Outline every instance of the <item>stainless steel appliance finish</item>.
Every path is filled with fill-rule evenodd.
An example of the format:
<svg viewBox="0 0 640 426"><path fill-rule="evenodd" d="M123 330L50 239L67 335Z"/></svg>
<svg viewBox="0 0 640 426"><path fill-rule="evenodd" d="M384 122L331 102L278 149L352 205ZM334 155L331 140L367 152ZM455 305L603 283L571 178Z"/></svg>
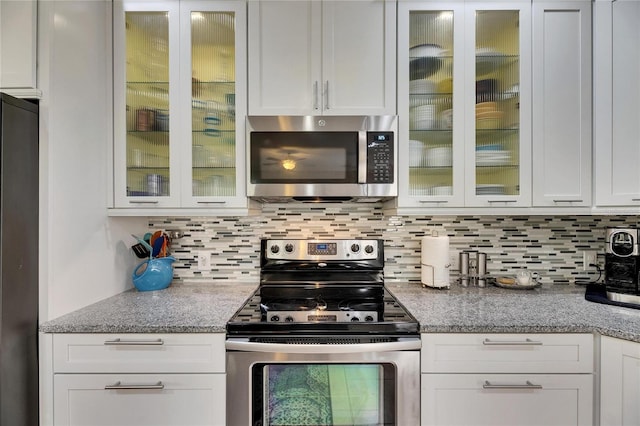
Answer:
<svg viewBox="0 0 640 426"><path fill-rule="evenodd" d="M622 293L611 291L607 291L607 298L612 301L617 302L626 303L640 306L640 295Z"/></svg>
<svg viewBox="0 0 640 426"><path fill-rule="evenodd" d="M413 339L409 342L339 345L298 344L272 345L265 343L250 344L234 339L227 343L227 425L232 426L267 424L263 421L264 415L262 395L263 381L262 368L267 365L298 364L337 365L380 365L385 373L384 378L391 388L380 391L388 401L377 425L414 426L420 424L420 376L419 355L420 341ZM263 412L255 416L255 410Z"/></svg>
<svg viewBox="0 0 640 426"><path fill-rule="evenodd" d="M420 413L419 324L383 285L384 245L382 240L299 240L275 239L261 241L261 257L260 286L227 324L227 425L268 425L279 404L289 404L273 396L272 370L292 368L329 369L344 369L347 375L349 369L371 368L375 374L362 394L373 395L369 404L373 407L365 424L394 425L419 425ZM345 400L341 396L318 394L317 399ZM291 416L303 415L295 410L288 409ZM334 409L332 402L326 410Z"/></svg>
<svg viewBox="0 0 640 426"><path fill-rule="evenodd" d="M38 105L0 93L0 181L1 208L0 213L0 425L34 426L39 424L38 369L38 112Z"/></svg>
<svg viewBox="0 0 640 426"><path fill-rule="evenodd" d="M609 228L606 232L605 265L605 283L607 290L607 296L610 300L628 303L638 304L640 297L631 297L634 296L640 296L640 251L638 242L640 234L640 229L632 228Z"/></svg>
<svg viewBox="0 0 640 426"><path fill-rule="evenodd" d="M262 202L287 202L294 201L323 202L350 201L373 202L397 196L397 116L248 116L246 125L248 148L247 187L247 196Z"/></svg>
<svg viewBox="0 0 640 426"><path fill-rule="evenodd" d="M614 255L618 257L623 257L636 256L640 255L639 240L640 230L633 228L609 228L606 230L606 234L605 243L606 241L605 253Z"/></svg>

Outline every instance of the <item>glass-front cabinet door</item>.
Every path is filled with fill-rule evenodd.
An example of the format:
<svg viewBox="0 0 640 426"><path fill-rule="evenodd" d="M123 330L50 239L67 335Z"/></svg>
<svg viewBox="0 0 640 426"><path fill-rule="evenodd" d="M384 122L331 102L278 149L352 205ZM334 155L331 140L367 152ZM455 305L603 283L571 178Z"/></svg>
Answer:
<svg viewBox="0 0 640 426"><path fill-rule="evenodd" d="M436 2L401 2L399 6L398 63L398 82L400 126L400 207L462 207L466 206L509 207L530 204L530 125L530 107L520 105L530 100L523 92L529 90L530 78L530 2L493 3L468 1Z"/></svg>
<svg viewBox="0 0 640 426"><path fill-rule="evenodd" d="M468 3L466 16L467 42L473 49L467 49L466 63L473 63L474 67L466 67L466 82L474 89L465 92L467 108L466 121L468 140L473 142L466 151L467 163L474 164L473 172L468 175L465 198L468 205L499 207L527 206L531 204L531 6L529 1L502 3Z"/></svg>
<svg viewBox="0 0 640 426"><path fill-rule="evenodd" d="M179 199L178 153L176 144L178 123L177 86L179 71L177 58L178 50L179 12L178 3L165 2L160 9L157 3L140 2L136 3L121 3L123 10L116 14L114 34L115 48L122 47L118 57L125 63L115 61L114 74L115 87L114 124L114 190L116 206L123 207L176 206Z"/></svg>
<svg viewBox="0 0 640 426"><path fill-rule="evenodd" d="M116 208L187 208L246 207L244 192L244 147L236 142L245 138L236 124L236 115L244 117L244 86L235 83L245 79L245 6L243 2L167 1L159 2L133 1L115 3L114 24L114 204Z"/></svg>
<svg viewBox="0 0 640 426"><path fill-rule="evenodd" d="M183 96L181 100L182 111L186 111L184 139L189 141L188 150L183 160L184 169L191 171L183 177L182 204L189 207L246 206L244 182L245 159L244 150L244 137L243 126L237 123L236 116L242 124L247 109L244 105L246 73L245 48L246 44L245 15L245 3L236 1L224 2L211 2L198 1L181 3L182 20L181 27L187 34L182 38L181 73L185 78L181 80Z"/></svg>

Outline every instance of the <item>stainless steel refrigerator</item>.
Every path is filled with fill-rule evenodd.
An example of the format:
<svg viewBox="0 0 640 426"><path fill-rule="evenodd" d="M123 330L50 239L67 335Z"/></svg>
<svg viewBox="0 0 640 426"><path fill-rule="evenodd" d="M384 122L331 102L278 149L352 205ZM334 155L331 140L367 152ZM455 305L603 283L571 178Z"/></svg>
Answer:
<svg viewBox="0 0 640 426"><path fill-rule="evenodd" d="M34 426L38 424L39 414L38 391L38 239L38 105L29 101L15 98L0 92L0 426Z"/></svg>

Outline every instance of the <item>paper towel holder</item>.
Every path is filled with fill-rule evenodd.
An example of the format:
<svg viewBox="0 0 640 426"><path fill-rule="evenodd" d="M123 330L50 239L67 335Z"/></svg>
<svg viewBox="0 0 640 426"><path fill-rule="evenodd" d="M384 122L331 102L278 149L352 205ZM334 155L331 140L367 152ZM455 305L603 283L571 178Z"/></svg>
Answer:
<svg viewBox="0 0 640 426"><path fill-rule="evenodd" d="M421 277L422 287L443 288L450 288L449 270L452 265L450 261L432 264L431 262L424 262L425 258L422 258L421 263L422 270ZM424 249L424 241L428 238L438 238L439 234L437 230L433 229L429 232L425 232L423 240L423 251ZM444 235L442 236L446 241L446 255L448 258L448 236ZM436 274L437 270L442 271ZM444 272L444 277L440 276Z"/></svg>

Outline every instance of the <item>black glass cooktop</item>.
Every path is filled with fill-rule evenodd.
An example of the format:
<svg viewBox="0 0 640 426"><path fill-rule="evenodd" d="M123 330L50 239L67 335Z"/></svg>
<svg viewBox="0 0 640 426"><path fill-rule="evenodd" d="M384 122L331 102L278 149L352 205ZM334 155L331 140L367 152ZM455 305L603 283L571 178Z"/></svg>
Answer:
<svg viewBox="0 0 640 426"><path fill-rule="evenodd" d="M280 333L295 334L329 334L334 333L357 334L385 334L402 335L419 333L419 323L397 300L384 286L361 287L355 288L351 286L335 289L291 287L284 286L279 288L260 287L235 314L227 324L228 335L276 334ZM275 322L267 320L267 313L274 310L284 311L295 310L319 310L325 313L318 321ZM335 318L328 313L347 310L362 311L376 311L377 321L352 321L326 320L327 317Z"/></svg>

